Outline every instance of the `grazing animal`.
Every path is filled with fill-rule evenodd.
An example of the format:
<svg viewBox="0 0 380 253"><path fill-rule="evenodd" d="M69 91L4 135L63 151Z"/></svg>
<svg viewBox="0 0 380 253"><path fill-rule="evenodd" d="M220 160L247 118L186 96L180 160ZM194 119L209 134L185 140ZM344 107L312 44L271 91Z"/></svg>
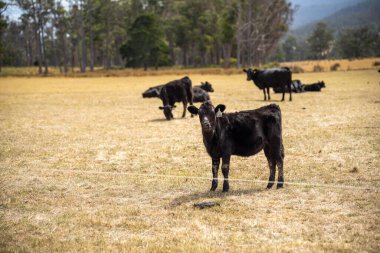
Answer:
<svg viewBox="0 0 380 253"><path fill-rule="evenodd" d="M159 85L157 86L151 87L142 94L143 98L155 98L155 97L159 98L161 89L164 85Z"/></svg>
<svg viewBox="0 0 380 253"><path fill-rule="evenodd" d="M268 161L270 173L269 180L267 188L271 188L274 182L277 165L279 171L278 178L277 188L283 187L284 181L283 169L284 151L282 136L281 112L278 105L272 104L253 110L243 111L232 113L223 113L226 107L221 104L215 107L208 101L201 105L199 109L194 106L189 106L188 109L190 113L199 115L203 137L203 142L212 160L212 169L213 179L210 191L216 190L218 183L218 171L220 163L220 159L222 159L222 172L224 177L223 190L226 193L229 189L229 184L228 179L231 155L243 156L246 157L254 155L264 149L265 155Z"/></svg>
<svg viewBox="0 0 380 253"><path fill-rule="evenodd" d="M253 69L249 68L248 70L244 69L243 70L247 75L247 81L253 81L258 88L263 90L264 96L264 100L267 99L265 90L267 90L268 100L270 100L270 94L269 87L281 87L282 93L282 101L284 101L285 93L285 86L287 86L290 92L290 96L289 101L292 101L291 82L292 84L292 73L290 69L286 67L281 68L276 68L263 70Z"/></svg>
<svg viewBox="0 0 380 253"><path fill-rule="evenodd" d="M299 80L292 80L291 89L292 92L296 93L300 93L304 92L302 85L302 82ZM282 93L282 88L280 87L273 87L274 92L277 93ZM289 93L288 87L286 85L285 90L286 91L284 92Z"/></svg>
<svg viewBox="0 0 380 253"><path fill-rule="evenodd" d="M194 86L193 88L193 92L194 96L193 97L193 102L204 102L210 100L210 96L209 96L208 92L214 92L214 90L212 86L209 82L206 81L205 83L202 82L200 86Z"/></svg>
<svg viewBox="0 0 380 253"><path fill-rule="evenodd" d="M312 92L321 91L321 89L326 87L324 81L319 81L319 82L307 85L308 84L302 85L302 86L304 90L304 91L308 91Z"/></svg>
<svg viewBox="0 0 380 253"><path fill-rule="evenodd" d="M204 102L211 99L210 98L208 92L214 92L214 90L212 86L207 80L204 84L202 81L201 85L193 87L193 102ZM143 98L159 98L160 96L160 92L161 88L165 85L159 85L157 86L151 87L142 94Z"/></svg>
<svg viewBox="0 0 380 253"><path fill-rule="evenodd" d="M188 103L193 104L193 98L192 83L189 77L186 76L181 79L172 81L166 84L161 88L160 93L160 98L162 101L163 105L158 108L163 111L166 119L170 121L173 117L172 110L175 106L173 105L177 102L182 102L184 108L182 118L184 118L186 114L186 108Z"/></svg>

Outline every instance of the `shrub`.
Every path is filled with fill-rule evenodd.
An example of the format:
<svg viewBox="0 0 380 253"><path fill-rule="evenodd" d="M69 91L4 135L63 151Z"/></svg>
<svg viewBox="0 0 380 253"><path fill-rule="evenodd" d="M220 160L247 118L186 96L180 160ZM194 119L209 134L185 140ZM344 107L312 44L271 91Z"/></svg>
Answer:
<svg viewBox="0 0 380 253"><path fill-rule="evenodd" d="M340 67L340 63L336 63L334 64L330 67L331 72L332 71L337 71Z"/></svg>
<svg viewBox="0 0 380 253"><path fill-rule="evenodd" d="M229 67L233 67L236 66L237 62L237 59L232 57L229 59ZM221 59L220 62L220 66L223 67L224 67L224 59Z"/></svg>
<svg viewBox="0 0 380 253"><path fill-rule="evenodd" d="M304 69L302 67L295 65L288 68L293 72L291 73L303 73L304 71Z"/></svg>
<svg viewBox="0 0 380 253"><path fill-rule="evenodd" d="M313 68L313 72L323 72L324 70L324 68L323 67L319 65L315 65Z"/></svg>
<svg viewBox="0 0 380 253"><path fill-rule="evenodd" d="M280 67L280 64L277 62L272 62L268 63L261 66L263 67L260 68L265 69L279 67Z"/></svg>

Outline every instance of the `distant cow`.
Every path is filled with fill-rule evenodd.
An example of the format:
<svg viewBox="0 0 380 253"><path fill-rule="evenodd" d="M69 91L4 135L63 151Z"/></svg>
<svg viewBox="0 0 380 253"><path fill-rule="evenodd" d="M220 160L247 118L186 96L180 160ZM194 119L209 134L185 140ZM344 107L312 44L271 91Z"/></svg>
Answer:
<svg viewBox="0 0 380 253"><path fill-rule="evenodd" d="M142 94L143 98L155 98L155 97L159 98L161 89L164 85L159 85L157 86L151 87Z"/></svg>
<svg viewBox="0 0 380 253"><path fill-rule="evenodd" d="M214 92L214 90L211 84L210 83L206 81L205 83L201 82L201 85L193 87L193 102L204 102L210 100L210 96L209 96L208 92ZM165 85L159 85L157 86L151 87L142 94L143 98L159 98L160 96L160 92L161 88Z"/></svg>
<svg viewBox="0 0 380 253"><path fill-rule="evenodd" d="M161 88L160 93L160 98L163 102L163 106L160 106L159 109L163 110L165 116L167 120L171 120L173 117L172 110L175 106L173 105L177 102L182 102L184 107L184 112L183 110L182 119L186 114L186 108L188 103L193 104L193 100L192 83L189 77L186 76L181 79L172 81L166 84Z"/></svg>
<svg viewBox="0 0 380 253"><path fill-rule="evenodd" d="M254 69L253 71L250 67L248 70L244 69L242 70L247 73L247 81L252 80L258 88L263 90L264 96L264 100L266 100L266 94L265 89L267 90L268 96L268 100L270 100L270 94L269 87L281 87L282 93L282 101L284 101L285 93L285 86L287 86L290 92L290 96L289 101L293 100L292 99L291 89L292 77L292 73L289 68L285 67L280 68L276 68L263 70Z"/></svg>
<svg viewBox="0 0 380 253"><path fill-rule="evenodd" d="M319 81L319 82L307 85L308 84L306 84L302 86L305 92L306 91L313 92L317 91L321 91L321 89L326 87L324 81Z"/></svg>
<svg viewBox="0 0 380 253"><path fill-rule="evenodd" d="M214 92L214 90L212 86L209 82L206 81L205 83L202 82L200 86L194 86L193 88L193 92L194 96L193 97L193 102L204 102L210 100L210 96L209 96L208 92Z"/></svg>
<svg viewBox="0 0 380 253"><path fill-rule="evenodd" d="M300 93L304 92L301 81L299 80L292 80L291 89L292 92L296 93ZM282 88L280 87L274 87L273 89L275 93L282 93ZM286 85L285 90L286 91L284 92L289 93L288 87Z"/></svg>
<svg viewBox="0 0 380 253"><path fill-rule="evenodd" d="M218 171L220 163L220 159L222 159L222 172L224 177L223 190L226 193L229 189L229 184L228 180L230 160L231 155L243 156L246 157L254 155L264 149L265 155L269 164L270 174L267 188L271 188L274 184L276 169L276 164L279 172L278 177L277 188L282 188L284 181L283 170L284 150L282 138L282 125L281 112L279 106L273 104L259 108L255 110L244 111L233 113L223 113L226 107L223 105L213 106L209 100L201 105L199 109L194 106L189 106L188 109L190 113L199 115L203 137L203 142L212 160L212 169L213 179L210 191L216 190L218 182Z"/></svg>

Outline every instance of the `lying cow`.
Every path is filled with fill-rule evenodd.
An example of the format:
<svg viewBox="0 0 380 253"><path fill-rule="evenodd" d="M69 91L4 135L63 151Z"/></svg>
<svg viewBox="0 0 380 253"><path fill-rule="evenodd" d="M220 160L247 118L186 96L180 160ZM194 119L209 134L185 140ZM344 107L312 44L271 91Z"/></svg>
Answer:
<svg viewBox="0 0 380 253"><path fill-rule="evenodd" d="M296 93L300 93L304 92L301 81L299 80L292 80L291 89L292 92ZM282 88L280 87L274 87L273 90L276 93L282 93ZM284 92L289 93L288 87L286 85L285 90L286 91Z"/></svg>
<svg viewBox="0 0 380 253"><path fill-rule="evenodd" d="M160 93L160 98L163 102L163 106L160 106L159 109L163 110L166 119L170 121L173 117L172 110L175 106L174 104L177 102L182 102L184 107L182 118L184 118L186 114L186 108L188 103L193 104L193 100L192 83L189 77L186 76L181 79L172 81L166 84L161 88Z"/></svg>
<svg viewBox="0 0 380 253"><path fill-rule="evenodd" d="M159 85L157 86L151 87L142 94L143 98L155 98L155 97L159 98L161 89L164 85Z"/></svg>
<svg viewBox="0 0 380 253"><path fill-rule="evenodd" d="M193 102L204 102L210 100L210 96L209 96L208 92L214 92L214 90L212 86L209 82L206 81L204 84L202 81L200 86L194 86L193 89L193 94L194 94L193 98Z"/></svg>
<svg viewBox="0 0 380 253"><path fill-rule="evenodd" d="M306 91L312 92L321 91L321 89L326 87L324 81L319 81L319 82L307 85L308 84L302 85L302 86L305 92Z"/></svg>
<svg viewBox="0 0 380 253"><path fill-rule="evenodd" d="M247 81L252 80L259 89L263 90L264 96L264 100L267 99L265 90L267 90L268 100L270 100L270 94L269 87L280 87L282 92L282 101L284 101L285 93L285 86L287 86L290 92L290 96L289 101L293 100L292 99L291 89L292 77L292 73L289 68L285 67L280 68L276 68L263 70L253 69L249 68L248 70L244 69L243 70L247 75Z"/></svg>
<svg viewBox="0 0 380 253"><path fill-rule="evenodd" d="M264 152L269 164L270 174L267 188L271 188L274 184L276 169L277 165L279 173L278 176L277 188L283 187L284 181L283 170L284 150L282 138L282 125L281 112L279 106L273 104L259 108L255 110L244 111L233 113L223 113L226 107L223 105L213 106L209 100L201 105L199 109L194 106L189 106L188 109L190 113L199 115L203 137L203 142L212 160L212 169L213 179L210 191L216 190L218 182L218 171L220 163L220 159L222 159L222 172L224 177L223 190L226 193L229 189L229 184L228 179L231 154L246 157L254 155L264 149Z"/></svg>

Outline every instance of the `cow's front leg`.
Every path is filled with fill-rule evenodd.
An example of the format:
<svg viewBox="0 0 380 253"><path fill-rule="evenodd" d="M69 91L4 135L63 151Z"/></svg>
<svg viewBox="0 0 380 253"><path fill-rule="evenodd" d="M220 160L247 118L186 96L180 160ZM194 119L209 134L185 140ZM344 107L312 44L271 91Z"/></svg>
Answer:
<svg viewBox="0 0 380 253"><path fill-rule="evenodd" d="M210 191L215 191L217 187L218 183L218 171L220 163L220 158L216 158L218 159L212 159L212 172L213 176L212 185Z"/></svg>
<svg viewBox="0 0 380 253"><path fill-rule="evenodd" d="M266 96L266 92L264 87L263 89L264 97L264 101L268 100L267 99Z"/></svg>
<svg viewBox="0 0 380 253"><path fill-rule="evenodd" d="M182 118L184 118L186 114L187 105L187 101L183 101L183 111Z"/></svg>
<svg viewBox="0 0 380 253"><path fill-rule="evenodd" d="M269 89L271 88L267 87L268 100L272 99L270 97L270 90Z"/></svg>
<svg viewBox="0 0 380 253"><path fill-rule="evenodd" d="M222 158L222 172L224 177L223 188L223 192L228 192L229 190L229 183L228 178L229 174L230 156L226 156Z"/></svg>

